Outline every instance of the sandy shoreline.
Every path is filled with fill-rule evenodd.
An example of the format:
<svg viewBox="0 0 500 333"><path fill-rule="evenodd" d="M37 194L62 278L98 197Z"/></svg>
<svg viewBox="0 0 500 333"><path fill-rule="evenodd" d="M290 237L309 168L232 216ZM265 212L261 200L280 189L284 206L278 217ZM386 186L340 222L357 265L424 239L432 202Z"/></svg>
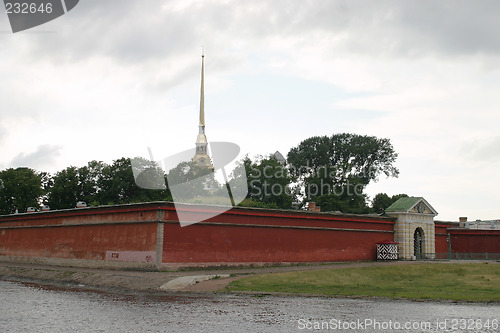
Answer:
<svg viewBox="0 0 500 333"><path fill-rule="evenodd" d="M113 292L160 293L170 291L160 289L160 287L173 280L179 277L193 275L191 272L154 272L122 270L92 269L73 267L47 266L9 263L0 263L0 279L11 281L31 282L49 285L73 287L86 288ZM192 288L187 284L185 288L181 288L171 291L184 292L194 291L207 292L214 292L225 287L234 277L224 279L214 279L215 284L207 280L199 284L207 287L200 290L199 286L193 285Z"/></svg>
<svg viewBox="0 0 500 333"><path fill-rule="evenodd" d="M56 266L0 262L0 279L14 281L31 282L50 285L85 288L115 292L156 293L170 293L174 292L195 293L214 293L223 292L228 284L237 279L253 274L260 274L284 272L353 267L361 267L377 265L388 265L415 264L415 262L371 262L349 263L337 263L313 265L245 268L228 268L170 271L148 271L104 269ZM171 285L176 285L173 289L168 289L169 281ZM171 283L178 278L179 284ZM198 282L197 276L205 281Z"/></svg>

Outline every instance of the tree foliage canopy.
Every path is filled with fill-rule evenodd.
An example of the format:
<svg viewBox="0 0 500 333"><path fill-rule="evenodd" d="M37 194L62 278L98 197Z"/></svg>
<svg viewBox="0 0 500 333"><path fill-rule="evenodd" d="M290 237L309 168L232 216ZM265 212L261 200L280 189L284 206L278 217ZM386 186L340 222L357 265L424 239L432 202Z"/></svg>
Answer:
<svg viewBox="0 0 500 333"><path fill-rule="evenodd" d="M46 186L48 186L47 174L42 172L38 172L29 168L23 167L14 169L12 168L0 171L0 213L7 214L15 213L16 209L21 212L26 210L29 207L39 207Z"/></svg>
<svg viewBox="0 0 500 333"><path fill-rule="evenodd" d="M329 136L318 136L309 138L303 141L296 147L292 148L288 154L288 161L290 169L294 176L302 186L303 202L311 200L323 203L322 209L337 210L344 212L360 213L368 210L366 204L366 196L363 192L366 186L373 181L377 181L381 173L389 177L398 177L399 171L394 165L397 155L389 139L345 133Z"/></svg>
<svg viewBox="0 0 500 333"><path fill-rule="evenodd" d="M38 172L28 168L7 169L0 172L0 214L13 214L17 208L19 212L25 212L28 207L40 208L45 203L53 209L60 209L73 208L79 200L94 206L101 205L166 200L172 199L168 188L162 191L145 189L136 185L129 158L122 158L114 161L111 165L98 161L91 161L86 166L80 167L70 166L58 172L53 176L43 172Z"/></svg>
<svg viewBox="0 0 500 333"><path fill-rule="evenodd" d="M294 198L294 191L292 183L292 178L287 167L279 162L274 157L259 158L255 162L246 157L243 162L247 174L248 192L247 201L242 204L247 205L272 208L291 209ZM256 202L261 203L261 205L255 204Z"/></svg>
<svg viewBox="0 0 500 333"><path fill-rule="evenodd" d="M377 193L379 194L375 195L372 201L372 207L374 212L380 214L384 213L386 209L400 198L404 197L408 197L408 195L406 194L402 194L394 195L390 197L385 193Z"/></svg>
<svg viewBox="0 0 500 333"><path fill-rule="evenodd" d="M344 184L349 179L356 179L362 184L366 185L371 181L376 181L381 173L389 177L397 177L400 171L393 165L398 155L395 151L389 139L345 133L331 135L331 137L323 136L312 137L303 141L296 147L292 148L288 154L288 162L293 166L293 170L296 176L323 178L333 184Z"/></svg>

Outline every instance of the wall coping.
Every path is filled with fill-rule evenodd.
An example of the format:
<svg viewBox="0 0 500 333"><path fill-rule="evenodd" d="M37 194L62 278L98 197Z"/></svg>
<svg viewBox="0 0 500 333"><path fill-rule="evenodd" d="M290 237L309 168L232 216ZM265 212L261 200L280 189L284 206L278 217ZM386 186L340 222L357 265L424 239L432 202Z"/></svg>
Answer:
<svg viewBox="0 0 500 333"><path fill-rule="evenodd" d="M114 213L126 213L156 210L175 211L175 206L173 202L161 201L153 202L126 204L66 209L4 215L0 215L0 223L24 220L32 220L43 219L49 217L66 217L75 216L96 215ZM337 220L358 222L387 223L393 224L397 218L391 217L357 214L346 214L327 212L316 212L295 210L272 209L249 207L233 207L223 214L229 214L265 217L276 217L295 218L325 220ZM220 206L212 205L182 204L188 209L199 210L202 208L208 210L212 207L222 207Z"/></svg>

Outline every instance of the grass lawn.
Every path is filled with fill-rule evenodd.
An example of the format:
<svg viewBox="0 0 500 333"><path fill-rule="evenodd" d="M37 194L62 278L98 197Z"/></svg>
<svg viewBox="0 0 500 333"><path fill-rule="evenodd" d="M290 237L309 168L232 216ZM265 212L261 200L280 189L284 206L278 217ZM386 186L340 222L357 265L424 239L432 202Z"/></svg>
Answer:
<svg viewBox="0 0 500 333"><path fill-rule="evenodd" d="M272 292L299 293L347 296L372 296L417 299L438 299L472 301L500 301L500 264L492 263L424 263L420 264L385 266L375 266L360 268L352 268L321 270L256 275L233 281L227 288L232 291L249 291Z"/></svg>

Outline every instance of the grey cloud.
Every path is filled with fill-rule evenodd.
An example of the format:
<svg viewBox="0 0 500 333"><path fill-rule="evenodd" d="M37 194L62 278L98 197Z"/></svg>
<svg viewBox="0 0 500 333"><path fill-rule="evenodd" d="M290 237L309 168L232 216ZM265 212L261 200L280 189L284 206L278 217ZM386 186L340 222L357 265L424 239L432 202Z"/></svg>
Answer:
<svg viewBox="0 0 500 333"><path fill-rule="evenodd" d="M14 157L10 164L13 167L28 167L33 168L39 171L43 171L43 168L51 166L55 160L60 154L62 147L57 145L44 144L37 147L36 151L29 153L20 153Z"/></svg>
<svg viewBox="0 0 500 333"><path fill-rule="evenodd" d="M129 64L140 64L160 58L165 59L173 55L177 55L193 45L200 43L195 33L198 26L195 14L190 12L170 13L160 9L164 2L158 1L151 2L114 0L100 1L85 0L81 2L71 13L60 19L65 19L58 26L57 33L39 36L31 46L37 50L32 55L38 59L42 57L55 62L63 61L72 62L83 60L93 56L106 57Z"/></svg>
<svg viewBox="0 0 500 333"><path fill-rule="evenodd" d="M500 135L495 137L489 140L477 141L472 141L466 142L461 145L460 151L465 160L469 163L491 163L500 162Z"/></svg>
<svg viewBox="0 0 500 333"><path fill-rule="evenodd" d="M249 16L245 23L249 30L256 27L257 20L260 28L256 28L260 35L273 34L292 36L305 36L318 34L331 38L342 37L343 42L332 44L336 48L345 48L345 51L370 55L409 56L434 54L448 56L452 54L498 53L500 49L500 40L494 32L500 30L500 22L497 14L500 10L500 3L492 1L422 1L418 0L408 1L329 1L289 2L284 7L282 2L268 2L268 7L260 13L260 18Z"/></svg>
<svg viewBox="0 0 500 333"><path fill-rule="evenodd" d="M80 2L78 6L59 20L57 33L37 36L29 39L32 57L58 61L79 62L95 56L111 58L126 65L142 66L150 62L171 60L171 66L175 66L176 57L189 54L205 42L210 43L210 47L229 50L235 43L243 43L249 47L262 43L274 37L302 38L306 43L318 35L331 39L341 36L340 41L330 43L332 52L345 52L372 55L405 56L469 54L480 52L497 53L500 48L500 40L494 32L500 30L500 21L496 17L500 9L500 2L488 1L370 1L333 1L329 0L305 1L257 1L247 2L235 1L222 4L209 1L196 2L183 10L166 10L161 7L169 2L159 1L111 0L87 0Z"/></svg>
<svg viewBox="0 0 500 333"><path fill-rule="evenodd" d="M345 51L366 54L397 56L416 56L431 54L448 56L452 54L498 53L500 49L500 40L495 33L500 29L500 22L497 14L500 10L500 3L486 0L474 1L422 1L418 0L408 1L329 1L297 2L292 10L278 12L278 8L268 8L276 14L275 25L281 28L280 34L297 35L310 33L323 33L332 37L346 37L338 44L332 44L336 48L345 48Z"/></svg>
<svg viewBox="0 0 500 333"><path fill-rule="evenodd" d="M3 138L7 135L7 131L4 126L0 125L0 142L2 142Z"/></svg>
<svg viewBox="0 0 500 333"><path fill-rule="evenodd" d="M479 52L496 53L500 50L500 41L494 32L500 28L500 24L497 13L500 9L500 2L480 0L482 1L423 1L401 2L392 3L397 8L394 12L394 26L403 28L399 33L401 44L408 49L426 48L438 53L449 54L474 54ZM408 39L404 40L405 35ZM394 32L398 32L395 28Z"/></svg>

